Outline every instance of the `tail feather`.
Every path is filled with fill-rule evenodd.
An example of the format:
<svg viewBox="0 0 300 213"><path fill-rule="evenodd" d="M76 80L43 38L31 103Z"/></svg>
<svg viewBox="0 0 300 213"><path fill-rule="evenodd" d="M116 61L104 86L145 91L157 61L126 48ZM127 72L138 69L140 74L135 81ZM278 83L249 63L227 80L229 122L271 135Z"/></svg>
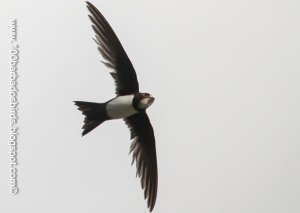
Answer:
<svg viewBox="0 0 300 213"><path fill-rule="evenodd" d="M75 105L78 106L78 110L80 110L85 117L84 122L84 124L82 128L83 129L82 136L86 135L88 133L94 129L103 122L108 119L105 108L105 104L100 103L96 103L79 101L74 101Z"/></svg>

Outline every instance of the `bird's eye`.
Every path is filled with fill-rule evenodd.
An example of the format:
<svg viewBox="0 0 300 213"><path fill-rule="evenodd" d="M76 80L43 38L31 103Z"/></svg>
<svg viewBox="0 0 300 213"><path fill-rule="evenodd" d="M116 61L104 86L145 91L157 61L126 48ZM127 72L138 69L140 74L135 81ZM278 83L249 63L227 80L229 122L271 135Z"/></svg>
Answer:
<svg viewBox="0 0 300 213"><path fill-rule="evenodd" d="M144 93L144 95L148 97L149 96L151 95L148 93Z"/></svg>

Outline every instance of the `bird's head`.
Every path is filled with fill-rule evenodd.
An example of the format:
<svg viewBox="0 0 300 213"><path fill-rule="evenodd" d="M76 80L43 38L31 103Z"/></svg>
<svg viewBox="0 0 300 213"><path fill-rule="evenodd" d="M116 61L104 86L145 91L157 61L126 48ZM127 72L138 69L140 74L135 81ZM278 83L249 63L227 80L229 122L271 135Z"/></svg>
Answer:
<svg viewBox="0 0 300 213"><path fill-rule="evenodd" d="M144 110L148 108L150 106L151 106L155 99L153 96L148 93L137 93L136 95L135 93L134 102L135 108L137 108L139 110Z"/></svg>

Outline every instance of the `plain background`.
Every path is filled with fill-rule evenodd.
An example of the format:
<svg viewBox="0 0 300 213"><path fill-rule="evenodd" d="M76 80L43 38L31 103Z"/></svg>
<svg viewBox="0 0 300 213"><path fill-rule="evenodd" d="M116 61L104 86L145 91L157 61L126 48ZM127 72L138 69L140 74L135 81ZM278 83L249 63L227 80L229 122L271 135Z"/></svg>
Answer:
<svg viewBox="0 0 300 213"><path fill-rule="evenodd" d="M300 2L296 0L255 0L251 1L229 0L196 1L152 0L93 0L95 4L108 20L121 41L137 72L141 90L153 94L157 101L147 110L156 133L159 174L159 185L157 201L154 212L193 213L300 213L300 207L300 29ZM84 118L73 104L73 100L103 102L114 97L114 85L108 69L100 62L101 58L92 39L94 35L84 1L42 1L34 0L16 1L1 1L1 68L1 98L0 211L14 213L21 212L44 213L148 212L139 181L135 176L135 166L130 167L131 159L128 155L130 143L128 129L121 120L105 123L83 138L80 136ZM18 183L21 192L16 196L10 195L8 189L8 121L9 109L8 100L9 26L11 18L18 18L18 39L20 47L19 80L19 121L20 133L18 141Z"/></svg>

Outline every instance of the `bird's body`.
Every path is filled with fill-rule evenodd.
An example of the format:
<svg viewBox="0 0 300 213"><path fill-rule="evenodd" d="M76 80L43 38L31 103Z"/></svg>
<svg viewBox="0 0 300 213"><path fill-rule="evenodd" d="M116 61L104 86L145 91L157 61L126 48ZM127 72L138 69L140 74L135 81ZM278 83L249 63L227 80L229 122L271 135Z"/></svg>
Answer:
<svg viewBox="0 0 300 213"><path fill-rule="evenodd" d="M110 118L115 119L125 118L137 113L138 113L138 109L135 109L133 101L134 101L134 95L126 95L124 96L119 96L115 98L108 102L106 106L106 110L107 114Z"/></svg>
<svg viewBox="0 0 300 213"><path fill-rule="evenodd" d="M115 81L116 87L116 97L104 103L97 103L81 101L74 101L78 108L85 117L83 128L82 137L104 122L113 119L123 119L129 128L131 133L131 139L133 139L130 150L133 154L133 162L136 161L137 174L141 179L141 184L144 191L144 196L147 201L151 212L153 210L156 200L158 179L157 170L157 164L155 142L154 132L146 111L147 108L153 103L154 99L149 93L140 93L136 73L132 64L116 35L104 17L95 6L87 1L87 6L91 14L89 16L93 24L92 26L96 34L96 43L101 54L106 61L102 62L108 67L114 70L110 73Z"/></svg>

